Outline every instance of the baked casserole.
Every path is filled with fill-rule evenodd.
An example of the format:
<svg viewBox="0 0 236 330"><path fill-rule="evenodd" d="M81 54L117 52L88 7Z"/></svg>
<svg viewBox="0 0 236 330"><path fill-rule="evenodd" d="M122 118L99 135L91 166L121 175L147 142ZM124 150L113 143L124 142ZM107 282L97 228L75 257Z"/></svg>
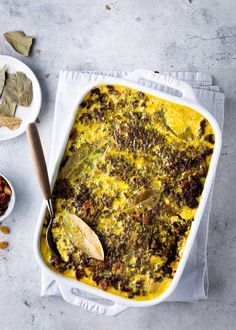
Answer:
<svg viewBox="0 0 236 330"><path fill-rule="evenodd" d="M89 92L80 105L70 135L61 164L53 192L53 204L55 212L52 233L61 257L52 256L46 244L45 235L48 219L46 215L41 236L41 250L43 258L50 267L66 276L126 298L138 300L149 300L157 297L165 291L173 278L182 255L185 244L200 201L214 146L214 136L212 127L202 115L188 107L172 103L125 86L111 85L100 85ZM75 215L89 226L97 236L102 247L104 256L95 258L80 249L68 233L68 215Z"/></svg>

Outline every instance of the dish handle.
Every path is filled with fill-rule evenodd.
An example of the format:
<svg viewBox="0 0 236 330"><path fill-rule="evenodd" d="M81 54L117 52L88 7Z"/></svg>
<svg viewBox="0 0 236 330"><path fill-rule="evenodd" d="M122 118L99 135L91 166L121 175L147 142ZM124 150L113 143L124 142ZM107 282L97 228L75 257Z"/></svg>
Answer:
<svg viewBox="0 0 236 330"><path fill-rule="evenodd" d="M191 86L187 83L181 80L176 79L166 75L160 74L150 70L141 69L137 69L130 73L127 77L130 81L131 80L138 83L139 79L143 79L158 83L165 86L178 90L182 93L182 98L198 103L198 102Z"/></svg>
<svg viewBox="0 0 236 330"><path fill-rule="evenodd" d="M129 308L128 306L119 304L115 302L112 301L114 305L108 305L101 303L96 302L91 299L85 298L78 295L80 294L76 292L76 295L73 291L73 287L72 286L65 283L61 284L62 283L58 283L63 299L67 302L80 307L86 310L98 313L99 314L109 316L115 316L119 314Z"/></svg>

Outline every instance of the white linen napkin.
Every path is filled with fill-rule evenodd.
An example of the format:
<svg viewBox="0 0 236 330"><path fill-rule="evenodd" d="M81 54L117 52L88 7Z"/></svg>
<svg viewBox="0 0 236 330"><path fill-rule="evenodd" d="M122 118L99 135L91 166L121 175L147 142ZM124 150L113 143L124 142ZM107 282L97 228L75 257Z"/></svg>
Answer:
<svg viewBox="0 0 236 330"><path fill-rule="evenodd" d="M191 302L206 299L208 294L208 277L206 251L207 245L209 218L213 188L212 188L190 255L180 281L176 289L167 300L169 302ZM74 105L74 101L79 95L84 87L91 82L96 81L104 77L115 77L126 78L128 72L107 71L79 72L65 71L60 72L56 99L54 121L53 127L49 171L53 161L58 154L61 141L62 134L67 124L68 111L72 110ZM194 91L200 104L215 116L222 130L223 127L224 111L224 94L219 92L218 86L214 86L210 75L200 72L162 72L165 74L185 81L192 85ZM41 296L46 296L61 295L60 291L55 281L43 272L42 279ZM178 92L149 81L142 79L139 82L143 85L165 91L171 94L178 95ZM93 300L89 294L80 290L80 295Z"/></svg>

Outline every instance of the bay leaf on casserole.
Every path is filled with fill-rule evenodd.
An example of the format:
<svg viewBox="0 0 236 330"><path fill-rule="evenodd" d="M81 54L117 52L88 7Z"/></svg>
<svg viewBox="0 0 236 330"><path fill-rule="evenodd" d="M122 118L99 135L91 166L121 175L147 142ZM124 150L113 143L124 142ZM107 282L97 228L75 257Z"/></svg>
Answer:
<svg viewBox="0 0 236 330"><path fill-rule="evenodd" d="M89 153L92 151L91 147L87 144L83 144L77 149L76 149L74 153L70 156L65 165L62 171L62 178L66 178L66 179L70 178L73 174L88 157Z"/></svg>
<svg viewBox="0 0 236 330"><path fill-rule="evenodd" d="M14 130L18 128L20 125L22 121L21 119L15 117L11 117L4 116L0 117L0 127L3 127L4 126L10 129L10 130Z"/></svg>
<svg viewBox="0 0 236 330"><path fill-rule="evenodd" d="M187 127L182 133L178 134L178 137L184 140L193 140L194 137L192 131L190 127Z"/></svg>
<svg viewBox="0 0 236 330"><path fill-rule="evenodd" d="M150 210L154 208L157 204L160 198L160 191L159 191L155 189L147 189L139 192L133 197L131 202L131 206L123 210L123 212L128 212L126 213L135 212L133 211L140 213L144 211Z"/></svg>
<svg viewBox="0 0 236 330"><path fill-rule="evenodd" d="M0 97L1 95L5 84L6 74L7 65L4 65L0 70Z"/></svg>
<svg viewBox="0 0 236 330"><path fill-rule="evenodd" d="M2 98L4 99L8 99L9 101L18 105L25 106L25 107L29 106L32 100L33 95L32 84L31 80L23 73L21 72L17 72L14 74L7 74L7 77L4 89L3 88Z"/></svg>
<svg viewBox="0 0 236 330"><path fill-rule="evenodd" d="M95 162L99 160L100 155L104 154L107 148L107 143L109 142L105 141L107 142L103 143L96 148L95 145L90 145L85 143L81 145L78 149L76 149L74 153L70 156L62 170L62 178L64 178L68 179L74 177L72 176L76 177L80 175L79 171L81 171L81 168L85 161L87 166L92 168L93 167Z"/></svg>
<svg viewBox="0 0 236 330"><path fill-rule="evenodd" d="M98 237L94 231L81 219L75 215L68 213L63 220L63 226L66 234L73 246L74 246L79 250L87 255L92 258L100 260L104 260L104 253L102 245Z"/></svg>
<svg viewBox="0 0 236 330"><path fill-rule="evenodd" d="M14 117L16 108L16 104L9 102L9 100L5 99L4 98L0 104L0 116Z"/></svg>
<svg viewBox="0 0 236 330"><path fill-rule="evenodd" d="M28 56L30 51L31 46L33 41L33 38L29 36L25 35L25 33L21 31L11 31L3 34L6 40L13 48L15 50L19 53L23 55Z"/></svg>

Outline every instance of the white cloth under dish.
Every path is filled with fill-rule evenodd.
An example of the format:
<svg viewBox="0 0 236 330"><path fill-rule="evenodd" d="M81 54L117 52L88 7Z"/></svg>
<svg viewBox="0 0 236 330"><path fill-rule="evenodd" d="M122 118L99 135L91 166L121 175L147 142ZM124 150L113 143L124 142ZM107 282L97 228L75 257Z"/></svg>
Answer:
<svg viewBox="0 0 236 330"><path fill-rule="evenodd" d="M209 217L213 188L212 188L199 228L191 253L180 281L176 289L167 300L169 302L191 302L206 299L208 294L208 277L206 251L207 245ZM68 111L72 110L74 105L74 101L78 96L86 85L92 82L108 76L126 78L127 72L100 71L86 72L77 72L61 71L59 79L56 100L50 160L50 167L58 152L58 150L66 123ZM219 92L219 87L212 84L212 77L207 74L199 72L164 72L164 74L186 81L192 86L195 93L200 104L215 116L222 130L223 127L224 111L224 94ZM55 281L43 272L42 275L42 284L41 295L46 296L61 295L60 291ZM139 82L143 85L161 90L176 95L179 93L152 82L141 79ZM84 292L80 291L80 295L87 298L91 298L89 294ZM103 300L99 298L95 301Z"/></svg>

